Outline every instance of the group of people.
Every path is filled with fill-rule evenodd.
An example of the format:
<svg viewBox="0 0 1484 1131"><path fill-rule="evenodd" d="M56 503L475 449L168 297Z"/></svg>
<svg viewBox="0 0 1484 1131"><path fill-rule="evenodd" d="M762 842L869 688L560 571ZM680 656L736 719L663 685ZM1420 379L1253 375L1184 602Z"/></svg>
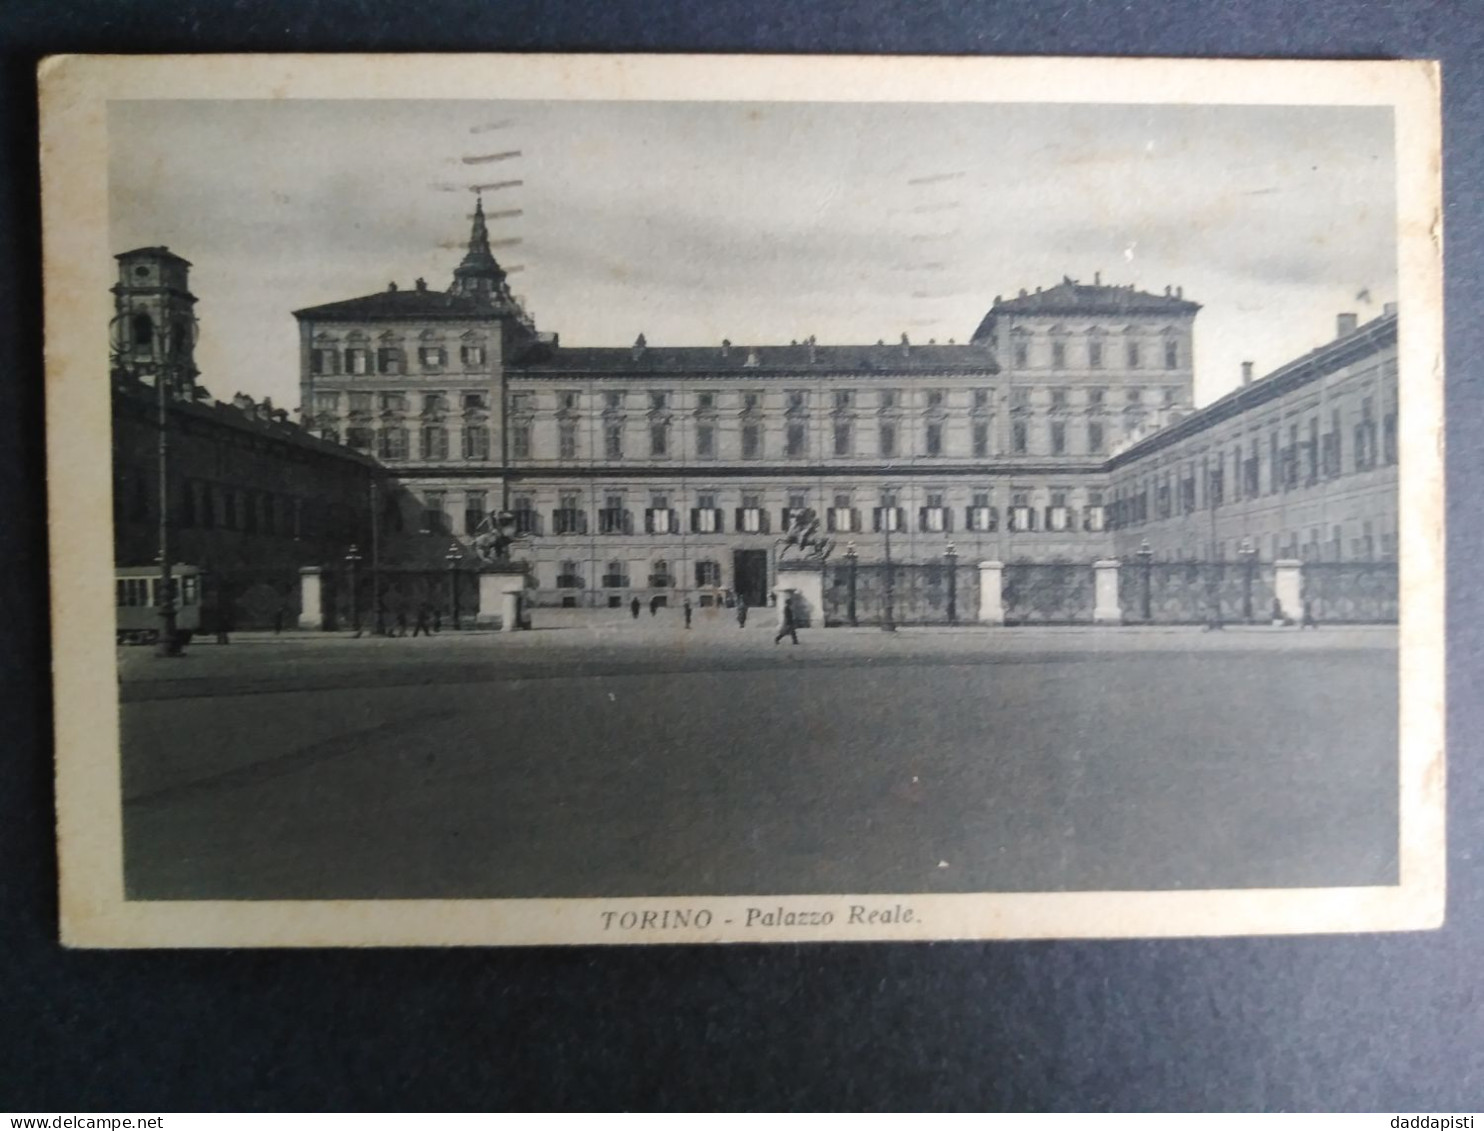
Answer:
<svg viewBox="0 0 1484 1131"><path fill-rule="evenodd" d="M785 637L789 637L796 646L799 642L797 635L797 621L791 600L785 597L781 611L780 629L774 639L775 645ZM749 610L748 603L742 595L738 594L735 601L735 610L738 627L745 629ZM650 598L648 605L650 616L657 616L659 609L667 606L667 598L657 595ZM687 597L682 604L685 630L692 627L693 609L691 600ZM631 616L634 620L639 620L643 607L640 597L634 596L629 605Z"/></svg>

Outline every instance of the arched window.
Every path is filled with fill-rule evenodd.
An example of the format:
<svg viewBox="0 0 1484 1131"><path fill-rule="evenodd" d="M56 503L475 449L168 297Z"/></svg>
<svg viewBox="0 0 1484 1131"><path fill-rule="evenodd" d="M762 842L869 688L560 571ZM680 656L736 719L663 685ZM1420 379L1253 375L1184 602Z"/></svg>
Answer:
<svg viewBox="0 0 1484 1131"><path fill-rule="evenodd" d="M153 320L148 313L141 312L131 315L131 335L133 344L137 350L148 350L153 348L154 342L154 333Z"/></svg>

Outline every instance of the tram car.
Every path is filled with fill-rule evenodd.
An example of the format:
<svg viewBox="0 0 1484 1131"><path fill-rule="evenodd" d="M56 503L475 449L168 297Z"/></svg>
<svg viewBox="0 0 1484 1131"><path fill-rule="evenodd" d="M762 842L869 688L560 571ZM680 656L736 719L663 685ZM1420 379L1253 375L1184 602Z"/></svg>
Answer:
<svg viewBox="0 0 1484 1131"><path fill-rule="evenodd" d="M152 565L144 567L124 567L115 570L116 618L116 637L119 644L148 644L158 641L161 626L159 610L159 566ZM202 580L201 571L195 566L179 564L172 567L172 576L176 593L176 632L186 641L201 628Z"/></svg>

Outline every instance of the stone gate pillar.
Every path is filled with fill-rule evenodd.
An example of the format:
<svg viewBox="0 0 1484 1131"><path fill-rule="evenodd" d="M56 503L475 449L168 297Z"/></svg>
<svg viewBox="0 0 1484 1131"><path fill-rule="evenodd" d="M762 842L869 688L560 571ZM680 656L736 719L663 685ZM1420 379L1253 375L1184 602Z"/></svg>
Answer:
<svg viewBox="0 0 1484 1131"><path fill-rule="evenodd" d="M1003 601L1003 563L998 561L982 561L978 564L979 576L979 598L978 621L983 624L1003 625L1005 620Z"/></svg>
<svg viewBox="0 0 1484 1131"><path fill-rule="evenodd" d="M1274 594L1281 616L1286 620L1298 623L1302 620L1302 561L1295 559L1280 559L1274 562Z"/></svg>
<svg viewBox="0 0 1484 1131"><path fill-rule="evenodd" d="M498 628L504 632L515 632L521 627L520 607L526 579L525 573L522 569L518 571L508 570L487 570L479 574L479 609L475 619L476 626L483 628Z"/></svg>
<svg viewBox="0 0 1484 1131"><path fill-rule="evenodd" d="M784 563L777 568L777 584L774 591L778 596L779 626L781 628L783 595L787 592L793 594L793 609L798 627L822 627L824 623L823 596L823 568L818 565L811 565Z"/></svg>
<svg viewBox="0 0 1484 1131"><path fill-rule="evenodd" d="M317 566L306 566L299 569L300 587L300 613L298 619L298 628L305 630L324 630L324 618L322 588L322 569Z"/></svg>
<svg viewBox="0 0 1484 1131"><path fill-rule="evenodd" d="M1093 563L1095 579L1095 601L1093 613L1094 624L1121 624L1123 619L1119 598L1119 579L1120 561L1115 559L1100 559Z"/></svg>

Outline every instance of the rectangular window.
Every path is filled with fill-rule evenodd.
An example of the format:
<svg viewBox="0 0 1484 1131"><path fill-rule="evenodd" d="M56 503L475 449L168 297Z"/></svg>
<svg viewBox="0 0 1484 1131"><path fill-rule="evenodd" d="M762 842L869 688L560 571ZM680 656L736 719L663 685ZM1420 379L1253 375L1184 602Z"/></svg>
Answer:
<svg viewBox="0 0 1484 1131"><path fill-rule="evenodd" d="M756 493L743 493L742 498L742 507L738 509L736 517L738 530L747 533L766 533L765 513L761 505L761 496Z"/></svg>
<svg viewBox="0 0 1484 1131"><path fill-rule="evenodd" d="M518 459L526 459L531 457L532 444L531 443L532 432L530 423L521 422L511 425L511 439L512 457Z"/></svg>
<svg viewBox="0 0 1484 1131"><path fill-rule="evenodd" d="M896 407L898 403L898 391L894 389L881 389L878 395L879 399L879 406L883 409L891 409Z"/></svg>
<svg viewBox="0 0 1484 1131"><path fill-rule="evenodd" d="M706 588L714 588L721 586L721 569L719 563L709 560L702 560L695 563L695 575L697 587Z"/></svg>
<svg viewBox="0 0 1484 1131"><path fill-rule="evenodd" d="M558 393L558 409L562 412L573 412L579 409L580 395L578 391L565 390Z"/></svg>
<svg viewBox="0 0 1484 1131"><path fill-rule="evenodd" d="M848 456L852 454L852 441L851 426L848 422L838 422L834 425L833 434L833 450L835 456Z"/></svg>
<svg viewBox="0 0 1484 1131"><path fill-rule="evenodd" d="M1051 390L1051 408L1054 410L1063 410L1067 409L1069 402L1069 394L1067 389L1063 388L1055 388Z"/></svg>
<svg viewBox="0 0 1484 1131"><path fill-rule="evenodd" d="M1088 426L1088 451L1093 454L1102 454L1105 449L1104 425L1097 421L1091 421Z"/></svg>
<svg viewBox="0 0 1484 1131"><path fill-rule="evenodd" d="M945 392L941 389L931 389L926 392L926 406L931 409L936 408L940 408L944 405L945 399Z"/></svg>
<svg viewBox="0 0 1484 1131"><path fill-rule="evenodd" d="M419 359L421 366L425 369L436 369L441 368L446 364L447 354L443 347L421 347L419 351Z"/></svg>
<svg viewBox="0 0 1484 1131"><path fill-rule="evenodd" d="M366 375L369 370L369 354L367 348L348 348L345 352L345 370L348 374L357 375Z"/></svg>
<svg viewBox="0 0 1484 1131"><path fill-rule="evenodd" d="M1139 343L1135 342L1128 342L1126 345L1126 367L1130 369L1138 369L1140 366L1140 350Z"/></svg>
<svg viewBox="0 0 1484 1131"><path fill-rule="evenodd" d="M465 368L482 368L485 363L485 350L483 346L477 345L463 345L460 350L461 362Z"/></svg>
<svg viewBox="0 0 1484 1131"><path fill-rule="evenodd" d="M432 534L448 533L448 525L445 507L445 493L441 491L427 491L424 497L424 507L423 530Z"/></svg>
<svg viewBox="0 0 1484 1131"><path fill-rule="evenodd" d="M1057 341L1052 343L1052 367L1055 369L1064 369L1066 366L1066 347L1064 342Z"/></svg>
<svg viewBox="0 0 1484 1131"><path fill-rule="evenodd" d="M991 503L991 493L987 491L973 493L971 505L966 516L968 529L977 532L985 532L994 531L997 527L996 515Z"/></svg>
<svg viewBox="0 0 1484 1131"><path fill-rule="evenodd" d="M623 459L623 425L614 423L606 425L604 429L604 448L605 458L611 460Z"/></svg>
<svg viewBox="0 0 1484 1131"><path fill-rule="evenodd" d="M338 413L339 405L339 394L334 392L321 392L315 394L315 408L318 413L333 414Z"/></svg>
<svg viewBox="0 0 1484 1131"><path fill-rule="evenodd" d="M339 373L339 354L337 350L329 348L316 348L311 350L310 357L310 368L312 374L321 375L333 375Z"/></svg>
<svg viewBox="0 0 1484 1131"><path fill-rule="evenodd" d="M650 439L651 457L658 458L668 456L668 450L669 426L664 423L655 423L650 426Z"/></svg>
<svg viewBox="0 0 1484 1131"><path fill-rule="evenodd" d="M555 534L581 534L586 532L586 515L580 504L581 495L575 492L562 492L559 497L559 507L553 517L553 530Z"/></svg>
<svg viewBox="0 0 1484 1131"><path fill-rule="evenodd" d="M715 408L715 394L711 392L701 392L697 394L697 409L709 411Z"/></svg>
<svg viewBox="0 0 1484 1131"><path fill-rule="evenodd" d="M401 392L383 392L380 396L380 409L384 412L404 412L408 409L406 395Z"/></svg>
<svg viewBox="0 0 1484 1131"><path fill-rule="evenodd" d="M975 423L972 427L972 451L975 458L986 458L989 453L989 425L982 423Z"/></svg>
<svg viewBox="0 0 1484 1131"><path fill-rule="evenodd" d="M381 430L380 437L379 455L381 459L399 460L408 458L408 432L406 428L400 427L389 427Z"/></svg>
<svg viewBox="0 0 1484 1131"><path fill-rule="evenodd" d="M1050 426L1051 451L1055 455L1063 455L1066 451L1066 424L1061 421L1053 421Z"/></svg>
<svg viewBox="0 0 1484 1131"><path fill-rule="evenodd" d="M575 459L577 454L577 426L570 422L561 422L558 429L559 437L559 458L568 460Z"/></svg>
<svg viewBox="0 0 1484 1131"><path fill-rule="evenodd" d="M741 430L741 453L743 458L754 459L761 456L760 429L757 424L745 424Z"/></svg>
<svg viewBox="0 0 1484 1131"><path fill-rule="evenodd" d="M1023 342L1016 342L1014 346L1014 364L1017 369L1023 369L1028 367L1028 344Z"/></svg>
<svg viewBox="0 0 1484 1131"><path fill-rule="evenodd" d="M785 455L790 458L800 458L806 455L806 436L804 424L791 423L786 426L786 434Z"/></svg>
<svg viewBox="0 0 1484 1131"><path fill-rule="evenodd" d="M1014 421L1012 425L1011 447L1014 454L1026 454L1028 450L1028 432L1026 423L1022 421Z"/></svg>
<svg viewBox="0 0 1484 1131"><path fill-rule="evenodd" d="M1175 341L1167 341L1164 346L1164 356L1165 368L1171 370L1179 368L1179 344Z"/></svg>
<svg viewBox="0 0 1484 1131"><path fill-rule="evenodd" d="M468 460L488 461L490 457L490 435L488 427L482 424L466 424L462 430L463 440L463 457Z"/></svg>
<svg viewBox="0 0 1484 1131"><path fill-rule="evenodd" d="M432 392L423 394L422 403L422 413L427 414L436 414L447 411L447 400L442 392Z"/></svg>
<svg viewBox="0 0 1484 1131"><path fill-rule="evenodd" d="M1101 341L1094 340L1089 343L1088 350L1089 367L1094 369L1103 367L1103 345Z"/></svg>
<svg viewBox="0 0 1484 1131"><path fill-rule="evenodd" d="M487 509L487 499L486 492L477 490L469 490L465 494L464 533L475 534L484 519Z"/></svg>
<svg viewBox="0 0 1484 1131"><path fill-rule="evenodd" d="M467 391L462 394L461 400L463 409L468 410L485 410L488 406L485 394L480 391Z"/></svg>
<svg viewBox="0 0 1484 1131"><path fill-rule="evenodd" d="M518 534L534 534L538 532L538 521L533 499L527 495L517 495L512 500L512 512L515 517L515 529Z"/></svg>
<svg viewBox="0 0 1484 1131"><path fill-rule="evenodd" d="M926 454L930 456L938 456L943 454L943 425L936 423L927 424L925 440L926 444Z"/></svg>
<svg viewBox="0 0 1484 1131"><path fill-rule="evenodd" d="M1179 397L1179 391L1178 387L1166 387L1163 392L1163 401L1166 406L1173 406L1177 404Z"/></svg>
<svg viewBox="0 0 1484 1131"><path fill-rule="evenodd" d="M624 395L623 391L605 391L604 396L604 404L605 410L614 411L623 409Z"/></svg>
<svg viewBox="0 0 1484 1131"><path fill-rule="evenodd" d="M650 410L655 411L663 411L668 408L669 396L668 391L651 391L649 395Z"/></svg>
<svg viewBox="0 0 1484 1131"><path fill-rule="evenodd" d="M1089 408L1095 410L1099 410L1103 408L1105 403L1105 390L1100 387L1089 387L1086 392L1087 403Z"/></svg>
<svg viewBox="0 0 1484 1131"><path fill-rule="evenodd" d="M624 505L624 496L619 493L607 493L604 498L604 504L599 513L599 534L622 534L632 532L628 513Z"/></svg>
<svg viewBox="0 0 1484 1131"><path fill-rule="evenodd" d="M370 413L373 408L372 394L363 392L353 392L348 395L349 405L349 411L353 414L363 414Z"/></svg>
<svg viewBox="0 0 1484 1131"><path fill-rule="evenodd" d="M377 367L379 373L397 375L404 373L405 365L403 352L400 348L392 347L385 347L377 349Z"/></svg>
<svg viewBox="0 0 1484 1131"><path fill-rule="evenodd" d="M990 404L990 390L986 388L977 388L972 391L972 405L974 409L981 410L985 410L989 408Z"/></svg>
<svg viewBox="0 0 1484 1131"><path fill-rule="evenodd" d="M359 427L351 427L346 430L346 442L349 447L362 450L369 450L374 444L374 432L371 428Z"/></svg>
<svg viewBox="0 0 1484 1131"><path fill-rule="evenodd" d="M896 440L896 428L894 424L881 424L879 430L879 453L882 458L892 458L896 456L897 445Z"/></svg>
<svg viewBox="0 0 1484 1131"><path fill-rule="evenodd" d="M743 411L755 411L759 409L761 399L760 394L753 392L746 392L742 394Z"/></svg>
<svg viewBox="0 0 1484 1131"><path fill-rule="evenodd" d="M440 425L429 425L422 429L421 440L422 456L423 460L433 460L440 461L448 459L448 430Z"/></svg>
<svg viewBox="0 0 1484 1131"><path fill-rule="evenodd" d="M806 395L804 391L800 390L790 390L786 392L786 406L788 411L802 411L805 407Z"/></svg>
<svg viewBox="0 0 1484 1131"><path fill-rule="evenodd" d="M713 458L715 454L715 427L710 424L698 424L696 430L697 455L701 458Z"/></svg>
<svg viewBox="0 0 1484 1131"><path fill-rule="evenodd" d="M848 410L852 407L853 399L853 392L850 390L836 390L833 395L834 408L839 411L844 411Z"/></svg>

